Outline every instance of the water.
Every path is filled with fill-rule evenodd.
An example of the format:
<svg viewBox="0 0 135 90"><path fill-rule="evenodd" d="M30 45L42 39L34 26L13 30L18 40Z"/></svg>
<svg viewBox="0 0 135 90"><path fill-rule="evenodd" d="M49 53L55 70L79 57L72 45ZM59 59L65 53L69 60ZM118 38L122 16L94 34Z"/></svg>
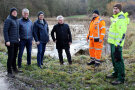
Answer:
<svg viewBox="0 0 135 90"><path fill-rule="evenodd" d="M2 77L2 72L0 72L0 90L9 90L9 85L7 81L3 75Z"/></svg>
<svg viewBox="0 0 135 90"><path fill-rule="evenodd" d="M3 68L1 62L0 65L0 90L15 90L17 89L13 88L9 82L7 75L6 77L6 72L3 72L4 69Z"/></svg>
<svg viewBox="0 0 135 90"><path fill-rule="evenodd" d="M79 50L87 50L89 48L89 43L87 43L86 39L80 37L80 39L78 38L79 40L73 40L73 41L70 47L71 56L75 55ZM57 53L56 45L54 44L54 45L52 45L52 47L49 47L49 44L46 50L45 55L48 55L55 58L58 58L58 53ZM32 49L32 54L35 55L37 54L37 48L34 48ZM65 52L63 52L63 58L66 58L66 53ZM80 40L80 39L82 39ZM79 35L78 35L79 36Z"/></svg>
<svg viewBox="0 0 135 90"><path fill-rule="evenodd" d="M89 49L89 44L86 40L86 38L88 30L84 25L70 25L71 33L72 33L72 37L73 41L70 47L71 56L74 56L77 52L81 50L85 50ZM48 44L47 45L45 53L45 55L48 55L55 58L58 58L58 55L55 43L54 44L51 38L51 35L50 37L50 43ZM108 53L109 49L110 49L108 43L107 45L107 41L106 43L105 41L102 54L107 55L109 52ZM32 55L35 55L33 56L37 55L37 48L35 47L33 47L32 51ZM50 34L53 27L53 25L49 25L50 32L48 33ZM64 50L63 53L63 57L66 58L66 54ZM26 49L25 52L26 54ZM106 36L105 38L107 38Z"/></svg>

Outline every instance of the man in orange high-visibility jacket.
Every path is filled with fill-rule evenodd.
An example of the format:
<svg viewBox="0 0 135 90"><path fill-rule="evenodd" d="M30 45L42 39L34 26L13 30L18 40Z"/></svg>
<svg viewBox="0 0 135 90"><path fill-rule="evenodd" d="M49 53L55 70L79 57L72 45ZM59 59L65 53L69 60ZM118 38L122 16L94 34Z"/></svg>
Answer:
<svg viewBox="0 0 135 90"><path fill-rule="evenodd" d="M98 10L94 10L93 13L93 18L90 23L89 30L89 32L87 36L87 41L90 40L89 45L89 51L91 59L90 63L87 63L87 65L93 65L98 66L100 65L100 61L102 52L103 45L105 33L105 21L99 17L99 12Z"/></svg>

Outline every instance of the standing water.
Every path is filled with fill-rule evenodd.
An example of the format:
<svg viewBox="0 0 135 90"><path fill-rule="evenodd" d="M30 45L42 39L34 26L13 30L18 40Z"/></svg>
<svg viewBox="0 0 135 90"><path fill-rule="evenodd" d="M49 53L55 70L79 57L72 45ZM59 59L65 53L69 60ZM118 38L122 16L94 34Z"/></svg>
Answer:
<svg viewBox="0 0 135 90"><path fill-rule="evenodd" d="M70 25L70 27L72 34L73 41L70 47L71 56L75 55L75 54L81 50L88 50L89 48L89 42L86 41L87 33L88 29L83 25L79 25L81 24L77 25ZM47 45L45 53L45 55L48 55L55 58L58 58L58 52L57 54L56 44L54 43L53 42L51 38L51 34L50 37L50 41ZM107 52L109 48L108 44L105 43L104 45L103 52L104 56L105 55L109 53ZM37 55L37 48L35 47L33 47L32 51L32 55ZM49 32L50 34L53 27L53 25L49 25L50 32ZM66 58L66 54L64 50L63 55L63 57Z"/></svg>

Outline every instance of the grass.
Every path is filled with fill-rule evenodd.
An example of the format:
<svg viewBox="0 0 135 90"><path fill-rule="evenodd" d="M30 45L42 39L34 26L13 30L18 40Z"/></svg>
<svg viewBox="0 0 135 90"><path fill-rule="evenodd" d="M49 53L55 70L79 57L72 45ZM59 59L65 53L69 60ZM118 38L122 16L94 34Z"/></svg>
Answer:
<svg viewBox="0 0 135 90"><path fill-rule="evenodd" d="M88 16L84 15L75 15L73 16L69 16L65 18L84 18Z"/></svg>
<svg viewBox="0 0 135 90"><path fill-rule="evenodd" d="M72 66L66 65L62 65L64 66L59 65L59 61L50 57L46 57L44 60L44 64L43 69L38 68L37 65L36 59L35 56L32 60L32 64L29 66L26 65L26 55L24 55L23 60L22 67L23 65L22 69L24 73L17 75L16 78L29 85L31 85L35 88L42 89L55 89L59 90L68 89L74 89L78 90L80 89L85 90L83 89L90 90L117 90L117 89L121 90L125 89L129 89L131 90L135 88L135 76L134 78L135 72L135 61L134 63L130 63L130 58L127 58L125 62L130 64L126 64L126 81L124 85L120 85L116 86L111 85L110 82L113 80L109 80L105 78L106 75L112 72L112 65L110 64L111 62L110 60L106 60L100 67L96 68L93 66L87 66L86 63L87 62L89 61L89 56L82 55L80 56L73 57L73 64ZM4 67L6 68L6 63L7 55L5 55L2 53L0 53L0 60ZM64 61L67 62L67 60Z"/></svg>

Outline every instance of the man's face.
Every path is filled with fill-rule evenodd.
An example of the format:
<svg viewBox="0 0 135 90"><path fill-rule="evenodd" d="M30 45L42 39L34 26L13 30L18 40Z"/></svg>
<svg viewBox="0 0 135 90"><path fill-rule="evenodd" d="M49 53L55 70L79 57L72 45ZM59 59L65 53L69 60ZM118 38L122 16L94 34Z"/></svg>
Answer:
<svg viewBox="0 0 135 90"><path fill-rule="evenodd" d="M99 15L95 13L93 13L93 17L98 17Z"/></svg>
<svg viewBox="0 0 135 90"><path fill-rule="evenodd" d="M115 15L119 13L121 11L116 7L114 7L113 10L113 14L115 14Z"/></svg>
<svg viewBox="0 0 135 90"><path fill-rule="evenodd" d="M64 20L60 18L58 21L59 24L63 24L64 22Z"/></svg>
<svg viewBox="0 0 135 90"><path fill-rule="evenodd" d="M29 12L22 12L22 16L26 19L29 17Z"/></svg>
<svg viewBox="0 0 135 90"><path fill-rule="evenodd" d="M43 20L44 18L44 14L40 14L39 17L40 20Z"/></svg>
<svg viewBox="0 0 135 90"><path fill-rule="evenodd" d="M11 14L12 16L17 17L17 11L13 11Z"/></svg>

